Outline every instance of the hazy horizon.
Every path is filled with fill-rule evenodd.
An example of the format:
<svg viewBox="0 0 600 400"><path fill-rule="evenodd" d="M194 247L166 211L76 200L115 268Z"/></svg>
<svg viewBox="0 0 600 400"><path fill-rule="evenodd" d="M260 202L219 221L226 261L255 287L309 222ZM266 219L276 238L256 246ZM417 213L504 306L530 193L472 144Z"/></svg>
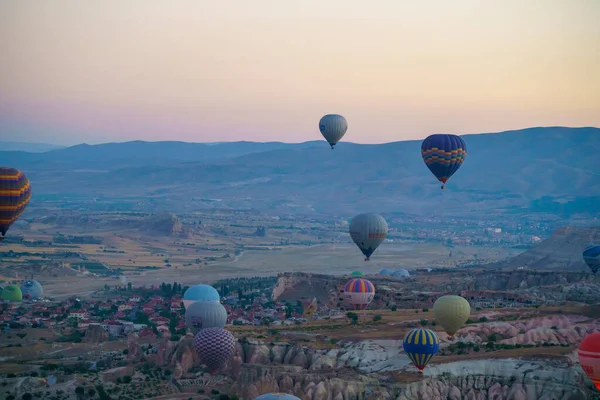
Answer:
<svg viewBox="0 0 600 400"><path fill-rule="evenodd" d="M600 48L596 45L600 34L600 1L588 0L477 1L473 0L406 2L382 0L372 4L355 0L308 1L284 3L271 0L212 2L198 0L103 2L8 0L0 4L0 140L65 145L133 141L183 141L187 142L274 141L293 143L322 139L317 126L321 115L338 112L347 118L350 127L343 140L358 143L377 143L419 139L433 133L469 134L507 131L542 126L600 126Z"/></svg>

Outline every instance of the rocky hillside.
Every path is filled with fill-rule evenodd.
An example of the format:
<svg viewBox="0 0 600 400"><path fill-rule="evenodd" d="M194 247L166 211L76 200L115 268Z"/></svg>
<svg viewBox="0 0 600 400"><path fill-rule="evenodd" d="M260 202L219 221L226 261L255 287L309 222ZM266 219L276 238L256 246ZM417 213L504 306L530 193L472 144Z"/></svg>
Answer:
<svg viewBox="0 0 600 400"><path fill-rule="evenodd" d="M302 345L286 342L270 343L240 340L229 362L229 367L223 372L234 379L233 390L246 398L253 398L262 393L283 391L292 393L306 400L427 399L562 399L591 398L590 382L586 380L573 354L548 358L535 357L526 359L492 357L471 359L473 345L485 346L491 335L497 336L496 343L503 345L537 346L551 344L570 346L578 344L586 334L600 330L600 321L572 314L504 322L500 321L468 325L459 332L456 342L448 343L442 333L441 355L432 361L422 377L416 373L402 347L401 340L388 339L342 342L330 349L314 349L308 341ZM155 359L159 364L173 369L175 379L185 378L199 362L194 350L192 335L187 335L176 342L170 342L167 337L162 339ZM455 358L445 359L443 354L458 343L466 343L465 350L459 362ZM130 352L137 354L134 344L130 342ZM312 341L322 340L315 336Z"/></svg>
<svg viewBox="0 0 600 400"><path fill-rule="evenodd" d="M586 228L576 227L563 227L553 232L550 238L546 239L530 249L519 255L502 262L488 265L491 268L513 268L524 267L529 269L540 270L559 269L563 271L576 271L589 272L589 268L584 263L581 255L584 248L591 244L600 242L600 226Z"/></svg>

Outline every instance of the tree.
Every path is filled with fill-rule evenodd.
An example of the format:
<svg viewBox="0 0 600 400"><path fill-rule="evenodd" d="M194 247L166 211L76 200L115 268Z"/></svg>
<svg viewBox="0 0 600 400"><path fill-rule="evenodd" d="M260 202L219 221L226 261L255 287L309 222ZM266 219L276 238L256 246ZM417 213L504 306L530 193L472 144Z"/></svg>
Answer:
<svg viewBox="0 0 600 400"><path fill-rule="evenodd" d="M94 397L96 393L96 390L94 388L90 388L88 391L88 394L90 397Z"/></svg>
<svg viewBox="0 0 600 400"><path fill-rule="evenodd" d="M375 322L379 321L383 318L382 317L380 314L376 314L375 316L374 314L373 321Z"/></svg>
<svg viewBox="0 0 600 400"><path fill-rule="evenodd" d="M127 284L127 289L128 291L132 291L133 287L132 289L132 284L133 283L129 282Z"/></svg>
<svg viewBox="0 0 600 400"><path fill-rule="evenodd" d="M348 319L349 319L353 322L351 323L357 323L358 319L358 315L356 313L352 312L348 312L346 315Z"/></svg>
<svg viewBox="0 0 600 400"><path fill-rule="evenodd" d="M30 393L24 393L21 398L23 399L21 400L31 400L33 399L33 395Z"/></svg>
<svg viewBox="0 0 600 400"><path fill-rule="evenodd" d="M75 392L78 397L82 397L85 393L85 389L83 387L79 386L77 386L75 390Z"/></svg>

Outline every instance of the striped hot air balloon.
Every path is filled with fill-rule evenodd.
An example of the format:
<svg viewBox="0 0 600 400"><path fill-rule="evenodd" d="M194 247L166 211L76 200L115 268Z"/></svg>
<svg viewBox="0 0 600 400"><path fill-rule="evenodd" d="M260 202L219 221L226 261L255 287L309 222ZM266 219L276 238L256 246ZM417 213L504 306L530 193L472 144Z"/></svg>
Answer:
<svg viewBox="0 0 600 400"><path fill-rule="evenodd" d="M442 189L453 174L460 168L466 157L466 145L462 138L456 135L446 134L434 134L426 138L422 143L421 149L422 157L426 165L430 170L442 184Z"/></svg>
<svg viewBox="0 0 600 400"><path fill-rule="evenodd" d="M451 339L454 335L466 322L470 315L470 305L467 300L460 296L452 295L447 295L441 297L436 300L433 306L433 311L436 322L442 326Z"/></svg>
<svg viewBox="0 0 600 400"><path fill-rule="evenodd" d="M416 328L411 330L407 333L403 342L403 348L413 363L419 370L421 372L431 360L435 354L439 351L439 339L435 332L428 329L420 328Z"/></svg>
<svg viewBox="0 0 600 400"><path fill-rule="evenodd" d="M336 114L327 114L320 119L319 124L319 129L321 133L330 145L333 151L335 145L342 139L348 128L348 124L346 120L343 116Z"/></svg>
<svg viewBox="0 0 600 400"><path fill-rule="evenodd" d="M194 338L194 346L202 363L206 365L211 373L215 373L220 369L225 366L235 347L235 339L229 331L221 328L207 328L199 331Z"/></svg>
<svg viewBox="0 0 600 400"><path fill-rule="evenodd" d="M600 389L600 332L596 332L587 335L580 344L578 350L578 357L580 365L586 374L594 384L599 391Z"/></svg>
<svg viewBox="0 0 600 400"><path fill-rule="evenodd" d="M29 202L31 195L31 184L25 175L17 169L4 167L0 167L0 240L2 240L13 223L21 216Z"/></svg>
<svg viewBox="0 0 600 400"><path fill-rule="evenodd" d="M364 310L373 299L375 294L375 286L369 280L361 278L355 278L357 279L352 279L344 286L344 298L354 310Z"/></svg>

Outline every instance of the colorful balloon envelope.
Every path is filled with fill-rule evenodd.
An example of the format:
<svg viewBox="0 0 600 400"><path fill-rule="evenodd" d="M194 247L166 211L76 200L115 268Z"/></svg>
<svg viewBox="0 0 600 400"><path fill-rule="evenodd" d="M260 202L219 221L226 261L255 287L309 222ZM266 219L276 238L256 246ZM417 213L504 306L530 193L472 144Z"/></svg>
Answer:
<svg viewBox="0 0 600 400"><path fill-rule="evenodd" d="M220 301L220 296L217 290L213 287L209 285L203 284L199 284L191 287L186 290L183 297L183 302L185 309L191 304L196 301Z"/></svg>
<svg viewBox="0 0 600 400"><path fill-rule="evenodd" d="M17 169L0 167L0 240L2 240L11 226L23 213L30 200L31 194L31 184L25 175Z"/></svg>
<svg viewBox="0 0 600 400"><path fill-rule="evenodd" d="M470 305L467 300L460 296L453 295L441 296L436 300L433 306L433 311L436 322L442 326L451 339L454 335L465 323L466 323L470 315Z"/></svg>
<svg viewBox="0 0 600 400"><path fill-rule="evenodd" d="M461 166L466 157L466 145L462 138L456 135L446 134L434 134L426 138L422 143L421 149L422 157L427 167L442 184L442 190L451 176L455 174Z"/></svg>
<svg viewBox="0 0 600 400"><path fill-rule="evenodd" d="M357 214L350 222L349 231L351 238L365 256L365 261L369 261L370 257L387 236L388 230L388 225L384 218L379 215L370 213Z"/></svg>
<svg viewBox="0 0 600 400"><path fill-rule="evenodd" d="M403 342L403 348L413 363L418 369L421 372L431 360L435 354L439 351L439 339L435 332L428 329L420 328L416 328L409 331L406 335Z"/></svg>
<svg viewBox="0 0 600 400"><path fill-rule="evenodd" d="M270 393L268 394L263 394L253 399L256 400L301 400L301 399L297 397L290 394L282 393Z"/></svg>
<svg viewBox="0 0 600 400"><path fill-rule="evenodd" d="M600 270L600 245L591 245L584 250L582 254L584 261L591 271L595 274Z"/></svg>
<svg viewBox="0 0 600 400"><path fill-rule="evenodd" d="M600 389L600 332L596 332L587 335L580 344L578 350L578 357L580 365L586 374L594 384L599 391Z"/></svg>
<svg viewBox="0 0 600 400"><path fill-rule="evenodd" d="M352 279L344 286L344 298L354 310L364 310L374 298L375 292L375 286L369 280L361 278L355 278L357 279Z"/></svg>
<svg viewBox="0 0 600 400"><path fill-rule="evenodd" d="M185 318L186 324L191 331L195 333L202 329L211 328L224 328L227 321L227 312L224 306L219 301L196 301L188 306L185 312Z"/></svg>
<svg viewBox="0 0 600 400"><path fill-rule="evenodd" d="M202 363L206 365L211 373L214 373L225 366L235 347L235 339L229 331L221 328L207 328L199 331L194 338L194 346Z"/></svg>
<svg viewBox="0 0 600 400"><path fill-rule="evenodd" d="M327 114L320 119L319 124L319 129L321 133L330 145L333 151L335 145L340 141L346 132L348 128L348 124L346 120L343 116L336 114Z"/></svg>

